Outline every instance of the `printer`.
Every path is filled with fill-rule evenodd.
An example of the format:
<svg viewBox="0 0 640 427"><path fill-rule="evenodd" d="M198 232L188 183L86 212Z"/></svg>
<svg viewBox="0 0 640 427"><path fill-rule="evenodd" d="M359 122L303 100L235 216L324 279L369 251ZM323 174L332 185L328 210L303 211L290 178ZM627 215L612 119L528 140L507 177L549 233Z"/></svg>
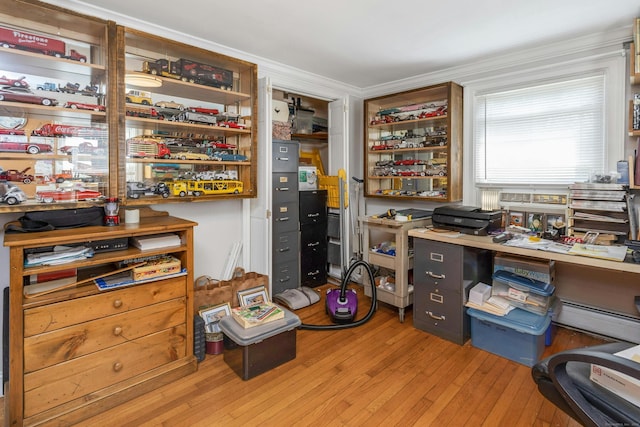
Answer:
<svg viewBox="0 0 640 427"><path fill-rule="evenodd" d="M502 228L502 211L487 211L477 207L458 205L448 205L435 208L432 215L432 223L434 227L448 229L468 234L484 236L490 232L498 230Z"/></svg>

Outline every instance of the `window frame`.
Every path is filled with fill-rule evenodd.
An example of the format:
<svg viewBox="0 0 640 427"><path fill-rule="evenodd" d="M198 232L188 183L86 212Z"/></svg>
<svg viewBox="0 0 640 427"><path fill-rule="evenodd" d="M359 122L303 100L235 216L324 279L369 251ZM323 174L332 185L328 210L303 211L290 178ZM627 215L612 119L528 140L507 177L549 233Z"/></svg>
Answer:
<svg viewBox="0 0 640 427"><path fill-rule="evenodd" d="M480 207L482 191L487 189L530 192L535 190L550 191L566 191L568 185L522 185L476 183L474 135L476 131L475 127L476 97L485 93L537 85L541 83L553 81L563 77L567 78L591 74L595 71L603 71L605 80L604 101L605 166L610 170L615 170L617 161L624 159L626 107L625 95L626 83L626 63L623 49L616 49L609 52L596 55L586 55L582 57L523 69L513 69L502 74L470 81L464 83L464 116L465 128L463 153L464 171L463 203Z"/></svg>

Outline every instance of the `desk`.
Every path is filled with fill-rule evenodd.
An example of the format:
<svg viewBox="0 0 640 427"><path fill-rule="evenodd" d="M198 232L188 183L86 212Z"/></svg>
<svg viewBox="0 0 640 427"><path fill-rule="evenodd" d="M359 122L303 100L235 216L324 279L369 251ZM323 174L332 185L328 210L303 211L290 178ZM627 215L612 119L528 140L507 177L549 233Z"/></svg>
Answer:
<svg viewBox="0 0 640 427"><path fill-rule="evenodd" d="M640 264L620 262L506 246L493 242L491 237L484 236L460 235L451 238L451 233L437 233L424 228L417 228L407 232L411 237L475 248L515 255L546 260L555 260L556 278L555 282L556 294L563 302L562 310L556 320L560 324L640 344L640 315L634 301L635 296L640 294Z"/></svg>

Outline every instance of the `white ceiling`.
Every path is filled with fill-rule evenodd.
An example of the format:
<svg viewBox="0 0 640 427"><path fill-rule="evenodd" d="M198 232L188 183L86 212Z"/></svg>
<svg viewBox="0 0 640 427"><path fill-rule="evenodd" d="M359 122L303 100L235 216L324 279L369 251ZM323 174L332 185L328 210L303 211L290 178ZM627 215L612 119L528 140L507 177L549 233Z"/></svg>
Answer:
<svg viewBox="0 0 640 427"><path fill-rule="evenodd" d="M640 5L637 0L443 0L439 1L427 0L325 0L321 1L287 0L247 0L240 2L229 0L183 0L176 2L153 0L48 0L75 10L78 5L91 5L105 10L108 17L118 22L117 15L164 27L358 87L363 88L469 63L477 60L576 37L628 27L630 37L633 19L640 14Z"/></svg>

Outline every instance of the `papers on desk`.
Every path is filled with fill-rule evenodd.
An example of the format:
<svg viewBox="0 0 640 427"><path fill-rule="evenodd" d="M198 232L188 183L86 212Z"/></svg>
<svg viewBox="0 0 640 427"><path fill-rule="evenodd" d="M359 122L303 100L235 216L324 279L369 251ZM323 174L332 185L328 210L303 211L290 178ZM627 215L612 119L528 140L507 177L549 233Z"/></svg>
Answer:
<svg viewBox="0 0 640 427"><path fill-rule="evenodd" d="M543 239L530 239L529 236L517 236L503 243L504 246L518 247L520 248L540 250L571 255L576 255L602 259L623 262L626 256L627 247L620 245L601 245L577 243L569 245Z"/></svg>
<svg viewBox="0 0 640 427"><path fill-rule="evenodd" d="M589 257L622 262L625 258L627 251L627 246L610 246L589 244L575 243L568 254L585 256Z"/></svg>

